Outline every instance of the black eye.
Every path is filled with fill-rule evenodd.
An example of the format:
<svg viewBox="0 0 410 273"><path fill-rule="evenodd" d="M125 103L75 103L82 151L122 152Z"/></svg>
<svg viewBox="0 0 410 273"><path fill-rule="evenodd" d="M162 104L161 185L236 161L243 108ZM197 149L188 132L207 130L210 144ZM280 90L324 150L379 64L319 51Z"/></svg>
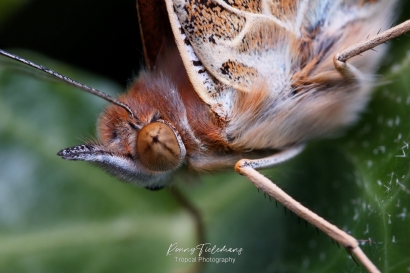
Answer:
<svg viewBox="0 0 410 273"><path fill-rule="evenodd" d="M149 187L144 187L148 190L155 191L160 190L164 188L164 186L147 186Z"/></svg>
<svg viewBox="0 0 410 273"><path fill-rule="evenodd" d="M113 130L112 135L112 139L115 140L118 138L118 134L117 130Z"/></svg>

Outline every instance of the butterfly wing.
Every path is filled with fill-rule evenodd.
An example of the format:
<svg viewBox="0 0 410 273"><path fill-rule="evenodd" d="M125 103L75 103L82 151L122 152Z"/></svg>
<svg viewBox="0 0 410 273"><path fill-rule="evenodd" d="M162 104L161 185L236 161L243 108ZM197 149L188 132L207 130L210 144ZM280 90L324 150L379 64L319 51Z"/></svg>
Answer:
<svg viewBox="0 0 410 273"><path fill-rule="evenodd" d="M341 29L354 21L369 20L370 15L375 15L372 6L388 5L388 1L344 0L296 0L292 1L256 0L235 1L231 0L166 0L167 9L176 41L190 79L197 93L214 111L223 116L231 111L232 96L236 91L250 92L254 87L263 82L268 85L271 93L277 97L284 93L290 93L298 81L305 80L320 61L334 70L331 53L337 53L329 51L333 44L339 41Z"/></svg>
<svg viewBox="0 0 410 273"><path fill-rule="evenodd" d="M139 22L146 67L150 70L156 65L157 59L166 40L172 39L172 35L165 5L163 0L137 0L137 7Z"/></svg>

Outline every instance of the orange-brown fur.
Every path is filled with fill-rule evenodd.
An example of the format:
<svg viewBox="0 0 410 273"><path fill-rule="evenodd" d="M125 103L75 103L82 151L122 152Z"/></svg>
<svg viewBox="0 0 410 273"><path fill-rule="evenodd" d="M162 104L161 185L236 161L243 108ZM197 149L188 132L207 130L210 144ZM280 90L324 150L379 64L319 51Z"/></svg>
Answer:
<svg viewBox="0 0 410 273"><path fill-rule="evenodd" d="M135 117L134 120L123 108L113 105L108 106L101 116L98 123L98 129L101 141L106 148L114 152L136 157L135 146L136 137L139 130L131 128L129 123L135 124L140 128L159 118L168 121L177 129L185 145L187 152L187 163L189 167L198 170L209 170L216 167L209 167L199 161L211 163L207 158L220 153L224 154L230 150L224 134L224 121L220 118L206 105L202 101L194 90L187 76L179 56L175 50L167 49L167 53L160 59L161 65L149 72L143 72L132 84L125 95L121 95L118 99L129 106L132 110ZM119 141L112 140L117 133ZM172 91L177 93L172 95Z"/></svg>

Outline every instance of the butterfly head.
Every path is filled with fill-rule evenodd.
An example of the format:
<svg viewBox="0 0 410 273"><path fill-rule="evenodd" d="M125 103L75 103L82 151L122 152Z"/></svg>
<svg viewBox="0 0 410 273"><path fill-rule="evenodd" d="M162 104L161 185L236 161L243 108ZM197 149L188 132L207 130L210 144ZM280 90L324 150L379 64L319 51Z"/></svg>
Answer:
<svg viewBox="0 0 410 273"><path fill-rule="evenodd" d="M169 184L170 177L171 173L181 166L185 159L186 153L185 146L177 129L173 124L162 117L154 107L147 107L143 115L138 115L138 113L131 115L126 108L111 104L102 114L98 122L98 130L100 141L97 143L89 143L68 148L60 151L58 155L67 160L85 161L90 162L103 168L108 172L121 180L135 184L151 190L156 190L164 187ZM127 106L126 102L129 96L121 98Z"/></svg>

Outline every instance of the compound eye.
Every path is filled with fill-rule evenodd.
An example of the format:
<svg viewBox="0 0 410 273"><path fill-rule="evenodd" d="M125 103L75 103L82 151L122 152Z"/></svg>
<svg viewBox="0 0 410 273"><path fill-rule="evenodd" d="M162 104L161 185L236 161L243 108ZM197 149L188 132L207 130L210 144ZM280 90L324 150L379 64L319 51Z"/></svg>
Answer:
<svg viewBox="0 0 410 273"><path fill-rule="evenodd" d="M141 163L147 168L154 171L169 171L175 169L181 164L183 159L185 156L185 148L177 132L168 125L162 122L153 122L143 127L137 137L137 151L139 155Z"/></svg>

